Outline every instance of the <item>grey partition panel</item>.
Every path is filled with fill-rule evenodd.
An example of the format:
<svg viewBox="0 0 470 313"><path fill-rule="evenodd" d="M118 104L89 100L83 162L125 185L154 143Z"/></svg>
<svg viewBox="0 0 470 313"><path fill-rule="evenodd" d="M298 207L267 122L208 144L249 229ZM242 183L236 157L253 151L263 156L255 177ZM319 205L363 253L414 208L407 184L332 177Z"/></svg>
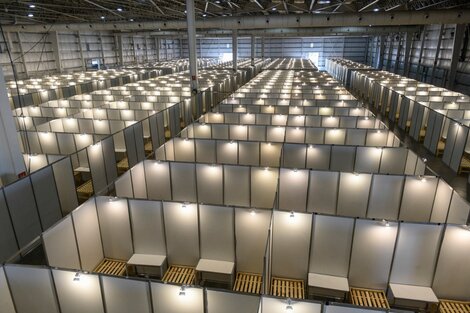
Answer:
<svg viewBox="0 0 470 313"><path fill-rule="evenodd" d="M13 302L9 288L7 284L5 273L3 267L0 266L0 308L2 308L2 313L16 313L15 307Z"/></svg>
<svg viewBox="0 0 470 313"><path fill-rule="evenodd" d="M102 286L106 312L121 313L137 312L142 313L151 313L150 302L150 295L148 283L144 281L132 280L117 277L103 276L102 278Z"/></svg>
<svg viewBox="0 0 470 313"><path fill-rule="evenodd" d="M405 168L408 152L408 150L404 148L383 148L382 157L380 167L380 173L393 174L402 174L405 172Z"/></svg>
<svg viewBox="0 0 470 313"><path fill-rule="evenodd" d="M59 310L53 288L50 270L45 268L13 265L9 266L5 266L5 270L17 312L26 313L59 313Z"/></svg>
<svg viewBox="0 0 470 313"><path fill-rule="evenodd" d="M145 179L147 186L147 194L149 199L162 200L171 200L172 198L171 194L170 175L169 163L165 162L151 161L144 161L145 177L140 177L141 180Z"/></svg>
<svg viewBox="0 0 470 313"><path fill-rule="evenodd" d="M244 165L260 166L260 143L256 142L239 142L239 164Z"/></svg>
<svg viewBox="0 0 470 313"><path fill-rule="evenodd" d="M95 194L106 191L107 183L105 164L103 151L101 143L87 147L87 152L89 165L93 184L93 187Z"/></svg>
<svg viewBox="0 0 470 313"><path fill-rule="evenodd" d="M314 220L313 229L310 252L309 273L315 273L343 277L347 277L349 268L349 264L354 226L354 219L340 217L315 215Z"/></svg>
<svg viewBox="0 0 470 313"><path fill-rule="evenodd" d="M310 145L307 150L307 168L322 170L326 170L330 169L330 164L331 146L327 145Z"/></svg>
<svg viewBox="0 0 470 313"><path fill-rule="evenodd" d="M168 124L169 122L170 136L174 137L181 131L180 120L179 105L177 104L175 105L174 105L168 109L169 115L169 119Z"/></svg>
<svg viewBox="0 0 470 313"><path fill-rule="evenodd" d="M65 215L69 213L78 206L78 202L74 180L73 170L70 157L67 157L55 163L52 166L52 167L56 184L57 192L59 197L62 214Z"/></svg>
<svg viewBox="0 0 470 313"><path fill-rule="evenodd" d="M97 265L101 262L104 257L103 248L101 238L100 228L97 215L94 198L82 204L78 209L76 209L72 214L79 253L83 270L90 271L94 270Z"/></svg>
<svg viewBox="0 0 470 313"><path fill-rule="evenodd" d="M396 223L390 223L388 228L384 223L379 221L361 220L356 220L356 225L354 235L349 274L349 284L352 286L373 289L378 289L385 290L387 287L389 272L391 265L398 227Z"/></svg>
<svg viewBox="0 0 470 313"><path fill-rule="evenodd" d="M129 166L130 167L132 167L137 164L138 160L137 152L136 147L134 131L133 127L129 127L123 130L125 142L126 150Z"/></svg>
<svg viewBox="0 0 470 313"><path fill-rule="evenodd" d="M197 188L197 198L200 203L223 204L223 166L219 165L196 164Z"/></svg>
<svg viewBox="0 0 470 313"><path fill-rule="evenodd" d="M142 122L138 122L132 126L134 133L134 137L136 148L137 161L139 162L145 159L144 139L143 126Z"/></svg>
<svg viewBox="0 0 470 313"><path fill-rule="evenodd" d="M250 191L251 199L250 205L253 207L264 208L272 208L275 198L276 191L278 184L278 173L279 173L277 169L251 167L251 179L250 183L251 189Z"/></svg>
<svg viewBox="0 0 470 313"><path fill-rule="evenodd" d="M117 177L117 170L115 152L114 138L111 136L101 141L103 155L106 156L104 159L106 176L108 184L112 183Z"/></svg>
<svg viewBox="0 0 470 313"><path fill-rule="evenodd" d="M369 308L365 309L365 308L346 306L332 305L327 305L329 306L325 306L325 310L324 313L382 313L385 311L383 310L376 310ZM404 313L408 311L395 311ZM394 311L389 311L392 312L396 312Z"/></svg>
<svg viewBox="0 0 470 313"><path fill-rule="evenodd" d="M204 140L200 139L202 140L195 140L196 157L196 161L199 162L209 163L211 164L216 163L216 141L208 140Z"/></svg>
<svg viewBox="0 0 470 313"><path fill-rule="evenodd" d="M308 188L309 170L285 169L280 168L280 172L279 195L278 193L279 201L279 208L285 210L289 211L293 210L298 211L306 211L307 195Z"/></svg>
<svg viewBox="0 0 470 313"><path fill-rule="evenodd" d="M336 215L337 200L338 190L339 174L338 172L320 171L310 171L310 177L308 194L307 212L312 212Z"/></svg>
<svg viewBox="0 0 470 313"><path fill-rule="evenodd" d="M146 181L145 178L145 170L144 163L140 162L133 167L130 172L131 172L131 178L132 182L133 194L134 198L141 198L146 199L148 198Z"/></svg>
<svg viewBox="0 0 470 313"><path fill-rule="evenodd" d="M133 252L132 236L130 226L130 220L127 201L123 199L117 199L105 197L97 197L96 201L99 223L101 234L101 240L103 245L104 257L112 259L127 260L132 256Z"/></svg>
<svg viewBox="0 0 470 313"><path fill-rule="evenodd" d="M454 121L448 120L449 124L447 134L444 151L443 154L442 159L444 163L450 166L454 149L454 145L455 145L460 128L462 128L458 123Z"/></svg>
<svg viewBox="0 0 470 313"><path fill-rule="evenodd" d="M88 274L80 274L80 281L74 281L76 272L57 270L53 269L52 272L53 277L61 312L64 313L80 313L84 312L89 313L104 313L103 303L100 284L98 275Z"/></svg>
<svg viewBox="0 0 470 313"><path fill-rule="evenodd" d="M439 225L402 223L400 227L393 262L392 270L390 276L390 283L429 287L431 286L439 250L439 246L443 227Z"/></svg>
<svg viewBox="0 0 470 313"><path fill-rule="evenodd" d="M119 197L124 197L133 198L134 196L132 182L131 175L131 171L127 171L118 178L114 183L116 195Z"/></svg>
<svg viewBox="0 0 470 313"><path fill-rule="evenodd" d="M453 191L452 197L447 218L447 223L450 223L462 225L466 225L469 217L469 212L470 208L469 204L455 191Z"/></svg>
<svg viewBox="0 0 470 313"><path fill-rule="evenodd" d="M250 188L249 184L250 176L250 168L242 166L232 166L224 165L224 201L226 205L231 205L250 206Z"/></svg>
<svg viewBox="0 0 470 313"><path fill-rule="evenodd" d="M297 213L293 216L288 212L274 211L273 232L272 272L273 277L282 277L296 279L305 279L308 272L308 265L312 214Z"/></svg>
<svg viewBox="0 0 470 313"><path fill-rule="evenodd" d="M154 309L153 313L160 313L164 312L173 313L204 313L204 301L203 290L200 288L193 288L187 287L185 290L185 294L184 299L180 299L184 296L179 296L180 286L166 284L156 283L151 282L151 291L152 301Z"/></svg>
<svg viewBox="0 0 470 313"><path fill-rule="evenodd" d="M199 218L200 224L199 228L200 232L200 244L201 258L205 259L209 259L222 261L235 262L235 249L234 226L234 212L232 207L220 207L200 204L199 209Z"/></svg>
<svg viewBox="0 0 470 313"><path fill-rule="evenodd" d="M447 164L456 172L458 172L460 167L461 162L465 149L469 132L469 128L467 127L459 126L458 131L452 153L452 156L449 163Z"/></svg>
<svg viewBox="0 0 470 313"><path fill-rule="evenodd" d="M170 163L171 180L172 188L172 199L178 201L184 201L197 202L196 185L196 178L195 176L196 172L195 168L195 164L181 163Z"/></svg>
<svg viewBox="0 0 470 313"><path fill-rule="evenodd" d="M15 234L8 209L5 199L3 191L0 194L0 263L4 261L8 258L12 256L19 248L16 239Z"/></svg>
<svg viewBox="0 0 470 313"><path fill-rule="evenodd" d="M164 230L162 208L162 203L160 202L143 200L129 200L129 204L131 216L132 230L132 236L134 249L134 253L147 254L166 255L166 247Z"/></svg>
<svg viewBox="0 0 470 313"><path fill-rule="evenodd" d="M259 313L260 298L259 296L243 294L239 294L230 292L226 292L211 290L207 290L207 313L218 313L222 312L227 313Z"/></svg>
<svg viewBox="0 0 470 313"><path fill-rule="evenodd" d="M435 223L446 223L450 204L453 192L453 190L444 180L440 179L437 187L434 201L432 211L430 222Z"/></svg>
<svg viewBox="0 0 470 313"><path fill-rule="evenodd" d="M163 202L164 213L165 229L168 259L169 264L186 265L195 267L200 258L197 205L193 204L169 203Z"/></svg>
<svg viewBox="0 0 470 313"><path fill-rule="evenodd" d="M406 178L400 211L399 219L409 221L426 222L430 220L432 212L431 212L433 205L434 197L436 193L438 178L433 177L423 178L422 179L410 176ZM416 196L421 195L423 196Z"/></svg>
<svg viewBox="0 0 470 313"><path fill-rule="evenodd" d="M362 174L340 173L340 179L338 195L338 200L337 213L338 215L358 217L365 217L367 208L372 175L368 174Z"/></svg>
<svg viewBox="0 0 470 313"><path fill-rule="evenodd" d="M470 301L470 295L468 291L468 283L470 280L470 268L468 260L470 259L470 232L462 227L455 225L448 225L446 229L439 256L432 287L438 298L443 299L453 299L457 300Z"/></svg>
<svg viewBox="0 0 470 313"><path fill-rule="evenodd" d="M49 267L54 267L76 269L81 268L77 245L74 230L73 224L70 214L53 227L43 233L43 242Z"/></svg>
<svg viewBox="0 0 470 313"><path fill-rule="evenodd" d="M19 245L22 247L31 242L36 236L40 235L42 228L40 218L38 214L33 191L29 177L27 177L5 187L4 189L6 200L8 206Z"/></svg>
<svg viewBox="0 0 470 313"><path fill-rule="evenodd" d="M237 259L236 261L237 271L262 274L263 270L263 262L264 254L268 238L268 231L271 220L271 210L258 210L253 213L246 209L236 208L235 211L235 225L236 247L236 253Z"/></svg>
<svg viewBox="0 0 470 313"><path fill-rule="evenodd" d="M394 220L398 219L399 209L401 200L404 181L404 176L380 175L373 175L372 182L367 213L367 218L390 219Z"/></svg>
<svg viewBox="0 0 470 313"><path fill-rule="evenodd" d="M441 114L436 114L434 125L432 131L432 138L428 147L429 151L436 152L438 147L438 144L441 138L441 132L444 122L445 116Z"/></svg>
<svg viewBox="0 0 470 313"><path fill-rule="evenodd" d="M286 299L274 298L269 298L265 296L261 298L261 313L282 313L286 312ZM293 311L296 313L322 313L322 307L321 303L310 302L304 301L293 301Z"/></svg>
<svg viewBox="0 0 470 313"><path fill-rule="evenodd" d="M356 148L351 146L332 146L330 166L330 170L335 171L343 171L350 172L354 170L355 159L356 155Z"/></svg>

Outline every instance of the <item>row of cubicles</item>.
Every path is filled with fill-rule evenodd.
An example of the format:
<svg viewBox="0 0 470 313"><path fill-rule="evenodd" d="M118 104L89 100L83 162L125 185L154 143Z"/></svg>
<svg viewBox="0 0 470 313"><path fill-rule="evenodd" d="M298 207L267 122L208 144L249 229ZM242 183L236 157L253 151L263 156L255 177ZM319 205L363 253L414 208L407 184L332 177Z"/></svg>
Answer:
<svg viewBox="0 0 470 313"><path fill-rule="evenodd" d="M94 193L107 193L115 179L126 170L141 161L157 147L178 134L181 128L186 126L203 113L208 111L225 95L236 89L238 85L243 84L243 78L255 74L255 70L243 76L241 70L230 74L217 70L223 74L217 82L208 83L208 87L194 97L186 98L179 102L155 112L145 119L137 121L117 121L120 125L115 133L81 133L85 129L77 127L92 127L95 122L110 125L115 122L111 120L93 121L89 119L70 119L76 128L72 132L62 131L57 132L51 128L48 132L28 131L21 135L38 139L26 141L30 143L36 142L35 151L28 153L27 158L32 161L47 158L57 152L61 154L70 153L59 160L43 167L38 165L36 171L28 176L2 188L0 199L1 230L0 243L0 260L4 261L13 256L20 258L36 244L38 235L70 212ZM85 180L90 187L86 190L79 190ZM79 107L81 101L70 101L69 104ZM91 110L96 100L87 100ZM119 160L120 156L125 162L120 170ZM70 121L66 118L57 123L62 126L62 121L66 124ZM159 105L155 98L155 106ZM54 153L49 155L45 151Z"/></svg>
<svg viewBox="0 0 470 313"><path fill-rule="evenodd" d="M334 73L345 71L351 77L350 86L353 92L371 103L373 107L416 141L423 143L424 147L437 156L455 172L470 172L470 159L468 155L470 141L468 140L469 134L469 119L470 97L466 95L424 83L395 74L383 71L371 70L353 62L338 60L330 60L330 67Z"/></svg>
<svg viewBox="0 0 470 313"><path fill-rule="evenodd" d="M116 196L94 196L41 234L41 240L50 266L64 269L72 286L78 286L82 278L93 277L102 298L98 305L112 306L114 311L142 309L156 312L163 307L154 295L159 286L171 287L174 293L165 297L172 312L193 312L178 303L196 289L201 292L202 307L193 305L191 309L210 310L209 289L202 289L197 285L226 287L243 293L218 292L238 297L237 313L249 303L248 296L259 301L252 311L339 312L370 311L366 308L303 301L305 297L326 298L341 301L352 299L349 286L363 292L378 290L396 306L415 308L437 303L440 299L469 300L467 282L470 277L469 258L470 234L466 225L470 207L444 180L427 174L425 162L400 145L400 141L367 111L335 81L323 73L284 70L262 72L211 111L190 104L194 116L201 117L194 123L181 125L180 114L169 114L169 128L181 127L176 138L161 137L162 123L150 124L151 140L163 138L155 144L155 160L137 159L124 174L110 182ZM107 177L106 165L109 153L104 150L110 137L87 149L96 149L97 162L89 162L94 176ZM105 264L112 264L118 275L149 275L160 280L134 280L100 274ZM191 271L192 279L175 285L173 273L177 268ZM137 256L150 258L156 263L149 267L135 261ZM57 270L42 269L49 283ZM72 296L71 310L83 301ZM386 308L385 303L355 303ZM17 265L7 265L4 270L7 274ZM59 295L46 305L61 302ZM128 285L112 285L108 282L128 282ZM139 302L127 302L130 296L139 298ZM141 293L131 288L140 282ZM389 309L370 309L372 313ZM409 299L423 294L427 297ZM403 298L403 290L410 292Z"/></svg>

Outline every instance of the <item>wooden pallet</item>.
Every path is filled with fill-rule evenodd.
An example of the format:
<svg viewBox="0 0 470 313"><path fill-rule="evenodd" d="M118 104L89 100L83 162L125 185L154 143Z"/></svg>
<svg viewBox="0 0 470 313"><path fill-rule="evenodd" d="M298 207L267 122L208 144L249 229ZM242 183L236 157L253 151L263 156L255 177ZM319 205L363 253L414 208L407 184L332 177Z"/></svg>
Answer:
<svg viewBox="0 0 470 313"><path fill-rule="evenodd" d="M93 192L93 187L92 180L90 179L78 187L77 188L77 193L79 196L88 198L92 196L94 191Z"/></svg>
<svg viewBox="0 0 470 313"><path fill-rule="evenodd" d="M235 284L233 289L234 291L243 292L249 293L260 294L261 290L262 278L262 276L258 274L246 273L238 272L240 273L237 273Z"/></svg>
<svg viewBox="0 0 470 313"><path fill-rule="evenodd" d="M446 300L440 299L439 306L439 312L442 313L470 313L470 302L457 301L451 300Z"/></svg>
<svg viewBox="0 0 470 313"><path fill-rule="evenodd" d="M111 275L122 276L125 274L126 270L126 262L124 261L119 260L107 259L105 258L94 270L93 272Z"/></svg>
<svg viewBox="0 0 470 313"><path fill-rule="evenodd" d="M280 278L273 277L271 285L271 295L282 297L298 299L304 299L305 295L304 280L294 280L290 279Z"/></svg>
<svg viewBox="0 0 470 313"><path fill-rule="evenodd" d="M119 171L120 171L124 172L128 170L129 168L129 163L127 158L123 158L122 160L117 163L118 172Z"/></svg>
<svg viewBox="0 0 470 313"><path fill-rule="evenodd" d="M443 154L444 153L445 145L445 141L442 140L442 139L438 142L437 149L437 156L439 156Z"/></svg>
<svg viewBox="0 0 470 313"><path fill-rule="evenodd" d="M144 147L145 152L149 153L153 151L152 142L150 141L146 143Z"/></svg>
<svg viewBox="0 0 470 313"><path fill-rule="evenodd" d="M358 288L350 288L350 293L351 303L355 305L368 307L383 308L389 309L390 307L386 296L384 291L380 290L374 290Z"/></svg>
<svg viewBox="0 0 470 313"><path fill-rule="evenodd" d="M169 282L178 284L187 285L193 285L195 280L195 269L194 267L171 265L167 271L166 271L164 276L162 280L165 282Z"/></svg>
<svg viewBox="0 0 470 313"><path fill-rule="evenodd" d="M462 158L459 171L461 173L466 173L470 172L470 156L464 155Z"/></svg>

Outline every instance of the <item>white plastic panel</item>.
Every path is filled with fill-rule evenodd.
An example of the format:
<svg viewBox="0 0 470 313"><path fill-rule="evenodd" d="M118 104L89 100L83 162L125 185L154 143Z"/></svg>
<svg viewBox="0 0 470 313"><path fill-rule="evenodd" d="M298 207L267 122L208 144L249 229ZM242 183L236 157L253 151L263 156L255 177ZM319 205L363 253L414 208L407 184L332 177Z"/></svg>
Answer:
<svg viewBox="0 0 470 313"><path fill-rule="evenodd" d="M2 313L16 313L12 298L7 284L6 277L4 272L3 267L0 267L0 308L2 308Z"/></svg>
<svg viewBox="0 0 470 313"><path fill-rule="evenodd" d="M142 179L145 177L145 169L144 164L145 163L141 162L131 168L131 173L133 188L134 198L148 199L147 193L146 179Z"/></svg>
<svg viewBox="0 0 470 313"><path fill-rule="evenodd" d="M0 192L0 262L2 262L14 254L18 249L18 248L13 227L11 223L3 192Z"/></svg>
<svg viewBox="0 0 470 313"><path fill-rule="evenodd" d="M145 173L145 179L147 186L148 198L158 200L171 200L171 191L170 178L169 163L165 162L151 161L144 161ZM140 179L144 179L143 177Z"/></svg>
<svg viewBox="0 0 470 313"><path fill-rule="evenodd" d="M470 207L468 203L455 191L453 191L453 194L449 210L448 218L447 223L461 224L466 224L469 214Z"/></svg>
<svg viewBox="0 0 470 313"><path fill-rule="evenodd" d="M162 203L158 201L136 200L129 200L129 204L132 224L132 234L134 250L134 253L145 254L166 255L166 249L163 220L162 211Z"/></svg>
<svg viewBox="0 0 470 313"><path fill-rule="evenodd" d="M195 266L200 258L199 253L198 213L196 205L187 203L187 204L163 202L164 213L165 229L167 247L168 261L170 265L174 264L179 265Z"/></svg>
<svg viewBox="0 0 470 313"><path fill-rule="evenodd" d="M199 205L200 235L200 244L201 258L222 261L235 262L234 216L234 212L232 207L221 207L206 205Z"/></svg>
<svg viewBox="0 0 470 313"><path fill-rule="evenodd" d="M312 214L296 213L292 216L289 212L274 211L273 232L272 272L273 277L281 277L295 279L304 279L307 277L311 227L311 222Z"/></svg>
<svg viewBox="0 0 470 313"><path fill-rule="evenodd" d="M200 164L196 164L197 188L198 197L198 201L202 203L217 204L223 204L223 166L214 164L212 165Z"/></svg>
<svg viewBox="0 0 470 313"><path fill-rule="evenodd" d="M448 211L453 191L452 187L449 186L444 180L440 179L438 183L432 210L431 219L430 221L434 223L444 223L447 219Z"/></svg>
<svg viewBox="0 0 470 313"><path fill-rule="evenodd" d="M253 213L246 209L237 208L235 211L235 230L236 242L237 270L240 272L256 273L261 274L263 271L263 259L267 241L268 231L271 220L271 210L258 210Z"/></svg>
<svg viewBox="0 0 470 313"><path fill-rule="evenodd" d="M338 189L339 172L317 171L310 171L310 178L308 194L308 200L307 211L312 212L330 214L336 214L336 210Z"/></svg>
<svg viewBox="0 0 470 313"><path fill-rule="evenodd" d="M235 205L248 206L250 205L249 192L249 182L250 168L241 166L224 166L224 199L226 205Z"/></svg>
<svg viewBox="0 0 470 313"><path fill-rule="evenodd" d="M468 260L470 259L470 231L460 226L456 226L448 225L446 229L440 252L434 280L432 287L438 298L443 299L452 299L466 301L470 301L470 295L468 291L468 283L470 280L470 269Z"/></svg>
<svg viewBox="0 0 470 313"><path fill-rule="evenodd" d="M441 226L429 224L419 224L403 223L400 225L398 238L390 279L390 283L430 287L432 283L435 265L438 256L441 234L443 227Z"/></svg>
<svg viewBox="0 0 470 313"><path fill-rule="evenodd" d="M279 199L279 208L283 210L306 211L307 193L309 174L309 170L285 169L281 168L280 171Z"/></svg>
<svg viewBox="0 0 470 313"><path fill-rule="evenodd" d="M357 151L356 155L354 171L358 172L369 173L376 173L379 171L379 167L382 154L382 148L372 147L357 147Z"/></svg>
<svg viewBox="0 0 470 313"><path fill-rule="evenodd" d="M91 313L103 313L104 311L100 285L98 275L85 274L81 273L78 281L74 281L76 272L57 270L52 270L54 281L56 288L59 301L60 307L62 313L80 313L84 312Z"/></svg>
<svg viewBox="0 0 470 313"><path fill-rule="evenodd" d="M272 208L274 204L275 195L277 187L278 175L278 170L271 168L259 168L251 167L251 206L261 208Z"/></svg>
<svg viewBox="0 0 470 313"><path fill-rule="evenodd" d="M397 220L398 218L399 208L401 199L404 180L404 176L380 175L373 175L372 184L369 198L369 202L367 214L367 218L390 219Z"/></svg>
<svg viewBox="0 0 470 313"><path fill-rule="evenodd" d="M133 253L129 214L127 200L123 199L117 199L105 197L97 197L96 199L97 209L101 233L101 239L103 244L104 256L111 259L126 260L130 259Z"/></svg>
<svg viewBox="0 0 470 313"><path fill-rule="evenodd" d="M171 174L172 192L173 200L182 201L188 201L195 202L197 201L196 188L195 168L195 164L177 163L170 163L171 170Z"/></svg>
<svg viewBox="0 0 470 313"><path fill-rule="evenodd" d="M238 143L236 142L224 141L218 141L217 144L217 161L218 163L229 164L238 164Z"/></svg>
<svg viewBox="0 0 470 313"><path fill-rule="evenodd" d="M154 309L154 313L204 313L204 308L203 291L199 288L185 288L185 296L180 296L180 286L156 283L151 283L151 292Z"/></svg>
<svg viewBox="0 0 470 313"><path fill-rule="evenodd" d="M286 309L287 303L285 299L262 297L262 306L261 304L262 309L261 313L285 313ZM322 312L320 303L293 301L292 308L295 313L320 313Z"/></svg>
<svg viewBox="0 0 470 313"><path fill-rule="evenodd" d="M144 313L151 313L148 285L148 283L144 281L130 280L123 278L104 276L102 279L102 285L106 308L106 312L121 313L135 312Z"/></svg>
<svg viewBox="0 0 470 313"><path fill-rule="evenodd" d="M354 169L355 153L356 155L355 147L349 146L332 146L331 151L330 171L337 171L352 172Z"/></svg>
<svg viewBox="0 0 470 313"><path fill-rule="evenodd" d="M16 306L17 312L26 313L59 313L59 309L55 298L49 269L36 267L11 265L12 266L5 266L5 270L8 280L13 300Z"/></svg>
<svg viewBox="0 0 470 313"><path fill-rule="evenodd" d="M330 167L330 160L331 146L327 145L309 145L307 152L307 168L322 170L328 170Z"/></svg>
<svg viewBox="0 0 470 313"><path fill-rule="evenodd" d="M260 303L260 299L258 296L254 296L246 294L242 294L209 290L207 290L207 313L218 313L222 312L227 313L258 313Z"/></svg>
<svg viewBox="0 0 470 313"><path fill-rule="evenodd" d="M338 203L337 211L338 215L358 217L365 217L367 207L372 175L368 174L348 173L341 173L340 176Z"/></svg>
<svg viewBox="0 0 470 313"><path fill-rule="evenodd" d="M407 177L405 183L399 219L409 221L418 221L425 222L430 220L431 216L431 210L433 206L434 196L436 192L438 179L435 177L428 177L424 178L416 177ZM429 195L427 196L418 196L420 195Z"/></svg>
<svg viewBox="0 0 470 313"><path fill-rule="evenodd" d="M43 233L43 242L46 253L49 266L54 267L76 269L80 269L80 263L71 216L67 216L53 227Z"/></svg>
<svg viewBox="0 0 470 313"><path fill-rule="evenodd" d="M310 256L309 273L315 273L343 277L347 277L349 268L349 261L351 249L354 226L354 219L340 217L315 215L314 218L313 232L310 251Z"/></svg>
<svg viewBox="0 0 470 313"><path fill-rule="evenodd" d="M72 213L79 252L83 270L90 271L94 270L97 265L101 262L104 257L100 231L94 199L93 198L83 204Z"/></svg>
<svg viewBox="0 0 470 313"><path fill-rule="evenodd" d="M349 279L350 286L374 289L380 289L385 290L387 287L389 272L391 265L398 227L396 223L389 223L389 227L380 221L362 220L356 220L356 224L350 264Z"/></svg>

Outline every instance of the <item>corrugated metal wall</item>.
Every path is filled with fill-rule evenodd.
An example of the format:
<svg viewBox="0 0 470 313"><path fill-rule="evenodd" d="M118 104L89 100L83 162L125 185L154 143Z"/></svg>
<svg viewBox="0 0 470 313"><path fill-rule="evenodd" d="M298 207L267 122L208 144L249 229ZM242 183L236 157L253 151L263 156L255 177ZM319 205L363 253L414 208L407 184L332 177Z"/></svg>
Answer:
<svg viewBox="0 0 470 313"><path fill-rule="evenodd" d="M452 57L452 53L455 31L455 25L443 25L441 34L441 25L429 25L423 28L422 32L410 34L411 38L410 65L409 77L440 86L445 86L447 82ZM383 54L383 65L382 69L404 75L405 55L405 33L398 33L385 36L385 48ZM465 55L465 60L459 62L457 68L457 72L454 90L470 94L470 52L467 48ZM379 36L369 40L369 55L371 55L367 60L368 65L376 65L378 57ZM442 35L439 49L437 50L440 35ZM424 42L423 39L423 31L424 33ZM434 60L436 63L434 67Z"/></svg>

